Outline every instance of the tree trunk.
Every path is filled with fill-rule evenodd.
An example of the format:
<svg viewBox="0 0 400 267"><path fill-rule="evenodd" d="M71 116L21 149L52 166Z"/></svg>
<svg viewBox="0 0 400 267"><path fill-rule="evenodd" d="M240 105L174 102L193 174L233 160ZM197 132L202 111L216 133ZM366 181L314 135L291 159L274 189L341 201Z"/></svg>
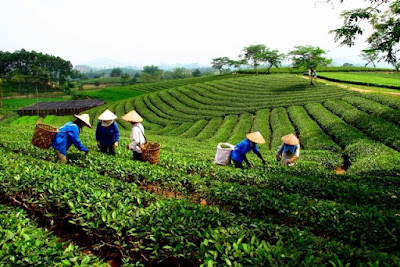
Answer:
<svg viewBox="0 0 400 267"><path fill-rule="evenodd" d="M0 85L1 93L1 98L0 107L3 108L3 86Z"/></svg>

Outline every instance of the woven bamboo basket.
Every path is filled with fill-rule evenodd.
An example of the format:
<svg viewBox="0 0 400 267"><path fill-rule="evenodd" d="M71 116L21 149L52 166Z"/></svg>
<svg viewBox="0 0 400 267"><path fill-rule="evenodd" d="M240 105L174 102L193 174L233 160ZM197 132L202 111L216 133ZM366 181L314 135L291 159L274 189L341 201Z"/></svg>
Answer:
<svg viewBox="0 0 400 267"><path fill-rule="evenodd" d="M36 126L32 139L32 144L37 147L44 149L49 149L51 145L53 140L58 132L58 129L52 126L45 124L41 123L37 123Z"/></svg>
<svg viewBox="0 0 400 267"><path fill-rule="evenodd" d="M160 143L151 141L149 141L141 146L142 154L142 160L146 162L146 161L150 163L151 164L157 164L159 163L160 151L161 146Z"/></svg>

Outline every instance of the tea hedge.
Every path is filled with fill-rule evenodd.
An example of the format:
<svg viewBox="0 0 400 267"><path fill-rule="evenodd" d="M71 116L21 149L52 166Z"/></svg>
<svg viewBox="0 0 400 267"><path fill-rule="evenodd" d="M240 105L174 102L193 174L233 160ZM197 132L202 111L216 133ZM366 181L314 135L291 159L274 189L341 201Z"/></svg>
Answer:
<svg viewBox="0 0 400 267"><path fill-rule="evenodd" d="M14 208L0 204L0 266L68 266L72 265L79 266L109 266L103 262L92 254L83 254L81 250L77 246L70 243L63 242L46 229L39 228L33 221L29 219L24 210L20 208Z"/></svg>
<svg viewBox="0 0 400 267"><path fill-rule="evenodd" d="M350 124L354 126L370 137L375 140L383 143L397 150L400 150L400 128L396 125L390 122L388 122L378 117L370 115L364 112L359 110L351 105L343 101L339 100L331 100L324 102L324 106L343 119Z"/></svg>

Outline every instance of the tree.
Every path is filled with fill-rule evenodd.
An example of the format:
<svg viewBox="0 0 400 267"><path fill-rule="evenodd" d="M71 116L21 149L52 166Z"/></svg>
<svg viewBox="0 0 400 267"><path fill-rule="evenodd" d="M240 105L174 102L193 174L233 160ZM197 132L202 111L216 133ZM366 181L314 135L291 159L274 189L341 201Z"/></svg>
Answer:
<svg viewBox="0 0 400 267"><path fill-rule="evenodd" d="M11 77L11 81L18 83L19 93L20 95L21 93L21 83L25 82L26 78L26 75L15 73L17 74L15 74Z"/></svg>
<svg viewBox="0 0 400 267"><path fill-rule="evenodd" d="M400 1L396 0L369 0L370 4L365 7L348 11L344 11L341 15L344 19L343 27L330 31L335 34L334 41L339 42L341 46L345 45L349 46L353 46L357 36L364 34L364 27L360 24L363 22L368 22L372 27L373 32L367 39L369 47L363 51L372 51L384 53L383 60L392 65L399 71L399 59L397 55L399 51L398 45L400 41Z"/></svg>
<svg viewBox="0 0 400 267"><path fill-rule="evenodd" d="M147 83L150 82L154 82L159 81L163 79L163 71L158 68L157 66L152 65L150 66L144 66L143 69L142 73L140 77L140 81L143 82Z"/></svg>
<svg viewBox="0 0 400 267"><path fill-rule="evenodd" d="M131 78L132 77L128 74L126 73L121 76L122 84L124 85L129 82L129 81Z"/></svg>
<svg viewBox="0 0 400 267"><path fill-rule="evenodd" d="M0 78L0 99L1 97L0 107L3 108L3 89L6 83L6 79L2 78Z"/></svg>
<svg viewBox="0 0 400 267"><path fill-rule="evenodd" d="M195 77L200 77L201 75L201 71L198 69L194 69L196 70L192 71L192 76Z"/></svg>
<svg viewBox="0 0 400 267"><path fill-rule="evenodd" d="M220 58L216 58L212 59L212 60L211 64L213 68L219 71L219 74L223 74L222 73L224 69L224 66L228 66L229 64L230 59L227 57L218 57Z"/></svg>
<svg viewBox="0 0 400 267"><path fill-rule="evenodd" d="M119 68L113 68L110 74L110 77L121 77L123 75L123 71Z"/></svg>
<svg viewBox="0 0 400 267"><path fill-rule="evenodd" d="M372 63L374 68L376 67L374 62L378 60L379 58L379 52L377 51L363 51L360 56L363 60L367 61L367 63L365 65L366 68L369 63Z"/></svg>
<svg viewBox="0 0 400 267"><path fill-rule="evenodd" d="M258 74L258 70L257 68L259 64L260 59L262 55L266 50L266 46L262 44L258 44L260 45L252 45L248 47L244 47L243 51L245 52L244 55L240 55L248 62L251 62L249 63L252 67L253 66L255 72Z"/></svg>
<svg viewBox="0 0 400 267"><path fill-rule="evenodd" d="M270 70L273 66L278 67L279 67L286 56L283 54L279 54L279 51L275 49L276 50L270 50L270 49L266 47L264 51L259 55L258 56L259 61L264 62L268 65L266 74L270 74Z"/></svg>
<svg viewBox="0 0 400 267"><path fill-rule="evenodd" d="M247 64L247 60L246 59L242 59L240 60L229 60L228 64L230 67L237 68L239 70L242 65L246 65Z"/></svg>
<svg viewBox="0 0 400 267"><path fill-rule="evenodd" d="M295 49L288 54L292 56L293 67L298 68L303 67L309 70L310 76L309 74L310 80L310 85L313 85L313 73L315 69L319 66L324 66L329 65L332 61L332 59L328 59L321 56L327 52L318 47L314 47L309 45L307 46L295 46Z"/></svg>
<svg viewBox="0 0 400 267"><path fill-rule="evenodd" d="M94 84L97 88L98 87L100 86L100 81L95 81Z"/></svg>

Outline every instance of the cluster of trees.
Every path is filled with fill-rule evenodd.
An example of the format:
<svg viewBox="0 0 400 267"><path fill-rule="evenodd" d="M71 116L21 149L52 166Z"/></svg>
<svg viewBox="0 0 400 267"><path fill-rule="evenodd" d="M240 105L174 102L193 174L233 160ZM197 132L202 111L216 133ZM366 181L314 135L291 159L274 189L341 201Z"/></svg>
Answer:
<svg viewBox="0 0 400 267"><path fill-rule="evenodd" d="M33 51L27 51L22 49L12 53L0 51L0 76L8 80L9 79L19 84L24 83L33 83L37 85L40 84L45 88L51 83L56 83L59 85L64 85L67 81L68 77L78 74L73 69L71 62L58 57Z"/></svg>
<svg viewBox="0 0 400 267"><path fill-rule="evenodd" d="M18 84L19 91L21 94L21 84L28 84L36 86L34 87L42 86L45 91L49 87L54 87L54 83L58 83L58 86L66 84L68 77L75 75L79 72L73 70L71 62L58 57L33 51L27 51L22 49L12 53L0 51L0 96L1 98L0 107L2 107L3 89L7 82L11 81Z"/></svg>
<svg viewBox="0 0 400 267"><path fill-rule="evenodd" d="M122 84L128 84L143 83L154 82L163 80L182 79L184 78L199 77L206 74L198 69L192 70L184 68L175 68L169 71L162 70L158 66L151 65L147 66L144 66L142 70L137 71L133 74L131 73L125 72L120 68L113 68L108 76L113 77L120 77ZM85 74L81 74L80 80L85 80ZM104 72L102 76L107 76Z"/></svg>
<svg viewBox="0 0 400 267"><path fill-rule="evenodd" d="M285 55L277 50L272 50L262 44L257 45L251 45L243 49L244 53L239 55L240 60L232 60L227 57L214 58L211 63L214 69L218 70L221 74L225 70L224 67L230 67L239 68L243 65L247 65L252 66L256 74L258 74L258 67L262 64L267 65L267 69L266 74L268 74L273 66L279 67L286 58L290 57L294 68L304 68L309 69L311 73L319 66L325 66L330 64L333 60L323 57L326 52L321 48L308 45L309 46L296 46L294 50ZM313 84L313 76L310 74L310 83Z"/></svg>

